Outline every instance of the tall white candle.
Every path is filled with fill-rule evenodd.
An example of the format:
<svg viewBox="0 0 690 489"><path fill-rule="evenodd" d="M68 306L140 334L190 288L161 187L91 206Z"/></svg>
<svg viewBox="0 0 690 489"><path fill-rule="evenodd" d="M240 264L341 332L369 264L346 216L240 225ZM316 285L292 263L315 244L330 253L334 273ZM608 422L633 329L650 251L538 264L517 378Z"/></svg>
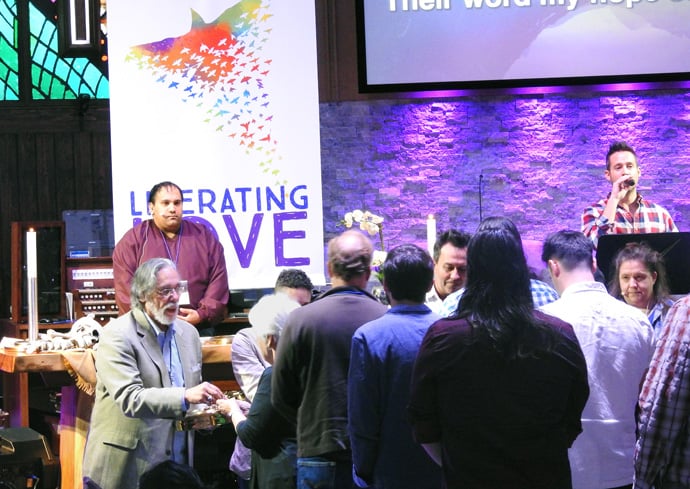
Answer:
<svg viewBox="0 0 690 489"><path fill-rule="evenodd" d="M37 270L37 262L36 233L31 227L26 234L26 255L27 277L28 335L29 341L36 341L38 338L38 303Z"/></svg>
<svg viewBox="0 0 690 489"><path fill-rule="evenodd" d="M30 278L37 278L37 258L36 237L37 233L31 228L26 232L26 255L27 277Z"/></svg>
<svg viewBox="0 0 690 489"><path fill-rule="evenodd" d="M429 254L433 256L433 251L436 240L437 234L436 220L432 214L429 214L427 221L427 245Z"/></svg>

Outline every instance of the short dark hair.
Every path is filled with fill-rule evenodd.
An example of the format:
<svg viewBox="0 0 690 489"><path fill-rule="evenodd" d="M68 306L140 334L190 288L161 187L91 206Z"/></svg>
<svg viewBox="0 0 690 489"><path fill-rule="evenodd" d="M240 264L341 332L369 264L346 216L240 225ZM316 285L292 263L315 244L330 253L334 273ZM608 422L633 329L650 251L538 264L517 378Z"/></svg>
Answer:
<svg viewBox="0 0 690 489"><path fill-rule="evenodd" d="M140 477L138 489L156 489L160 488L173 489L204 489L205 487L197 472L191 466L169 460L159 463L143 473Z"/></svg>
<svg viewBox="0 0 690 489"><path fill-rule="evenodd" d="M383 265L384 283L390 292L392 298L398 301L407 300L423 304L426 294L432 285L434 264L428 252L413 244L406 244L395 247L389 251Z"/></svg>
<svg viewBox="0 0 690 489"><path fill-rule="evenodd" d="M610 158L612 154L619 152L628 152L632 153L635 159L636 165L638 159L635 151L629 144L624 141L616 141L610 145L606 157L606 169L609 170L610 168Z"/></svg>
<svg viewBox="0 0 690 489"><path fill-rule="evenodd" d="M149 198L148 202L151 204L155 204L155 200L157 195L162 189L173 188L177 189L182 198L182 191L180 187L176 184L170 181L164 181L154 185L149 192Z"/></svg>
<svg viewBox="0 0 690 489"><path fill-rule="evenodd" d="M570 271L582 266L590 268L593 266L593 255L594 247L592 241L581 232L569 230L563 230L552 233L548 236L543 245L541 260L545 262L551 259L559 260L565 269L565 270Z"/></svg>
<svg viewBox="0 0 690 489"><path fill-rule="evenodd" d="M437 262L439 258L441 249L444 245L449 243L456 248L463 249L467 247L471 238L471 234L459 230L451 229L442 233L436 240L433 250L433 258L434 262Z"/></svg>
<svg viewBox="0 0 690 489"><path fill-rule="evenodd" d="M312 291L313 285L308 275L303 270L292 268L283 269L279 274L275 284L275 289L286 288L303 288Z"/></svg>
<svg viewBox="0 0 690 489"><path fill-rule="evenodd" d="M613 273L610 278L609 283L609 293L613 296L619 299L623 299L619 279L620 269L623 262L633 260L640 261L650 273L656 273L656 280L652 292L655 302L659 302L669 297L669 285L663 255L650 247L646 242L633 242L627 244L625 247L618 251L613 260Z"/></svg>

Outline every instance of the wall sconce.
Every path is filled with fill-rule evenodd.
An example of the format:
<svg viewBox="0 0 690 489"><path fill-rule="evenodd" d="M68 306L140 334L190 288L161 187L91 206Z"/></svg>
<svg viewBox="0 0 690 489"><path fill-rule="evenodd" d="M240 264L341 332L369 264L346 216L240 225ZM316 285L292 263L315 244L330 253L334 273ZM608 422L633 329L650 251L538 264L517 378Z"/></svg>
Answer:
<svg viewBox="0 0 690 489"><path fill-rule="evenodd" d="M84 57L95 56L99 55L100 17L100 0L58 0L58 43L59 55L65 57Z"/></svg>

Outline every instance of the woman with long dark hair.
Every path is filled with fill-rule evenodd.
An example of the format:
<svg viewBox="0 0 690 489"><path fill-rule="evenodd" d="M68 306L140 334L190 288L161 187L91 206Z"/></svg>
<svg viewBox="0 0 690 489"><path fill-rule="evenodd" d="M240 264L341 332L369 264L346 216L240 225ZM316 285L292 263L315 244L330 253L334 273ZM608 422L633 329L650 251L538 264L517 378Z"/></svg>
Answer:
<svg viewBox="0 0 690 489"><path fill-rule="evenodd" d="M416 438L443 469L445 487L469 489L571 489L571 481L567 450L581 430L580 416L588 396L587 371L584 357L571 326L557 319L534 310L529 285L529 273L519 235L513 223L505 218L488 218L480 227L468 246L468 272L466 285L457 316L436 322L428 331L420 349L413 374L411 398L408 412Z"/></svg>

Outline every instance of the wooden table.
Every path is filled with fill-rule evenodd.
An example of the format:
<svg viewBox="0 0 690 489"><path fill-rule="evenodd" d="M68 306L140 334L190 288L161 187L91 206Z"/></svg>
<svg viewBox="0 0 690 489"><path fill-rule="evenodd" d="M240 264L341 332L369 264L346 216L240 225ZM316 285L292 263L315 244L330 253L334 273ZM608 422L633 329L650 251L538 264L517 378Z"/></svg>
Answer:
<svg viewBox="0 0 690 489"><path fill-rule="evenodd" d="M4 409L10 413L10 427L29 427L29 397L28 374L32 372L67 372L61 353L49 352L33 354L26 354L7 352L0 347L0 369L3 373ZM60 459L65 462L62 466L61 475L61 488L66 489L82 489L81 470L81 462L85 441L86 429L77 412L82 406L79 402L79 397L88 398L86 394L73 387L63 389L61 413ZM210 340L202 344L202 365L204 380L211 380L224 391L240 389L232 374L231 358L231 344L225 341L217 342ZM88 405L87 419L90 415L91 400ZM64 419L68 419L67 425L62 424Z"/></svg>
<svg viewBox="0 0 690 489"><path fill-rule="evenodd" d="M9 427L24 427L29 426L29 397L28 376L29 372L61 372L66 370L61 354L57 352L46 352L34 354L9 353L0 347L0 370L3 374L4 410L10 413ZM202 361L204 366L222 367L222 371L227 372L227 376L223 378L206 378L204 380L221 381L231 387L235 387L231 364L231 343L219 344L211 342L202 343ZM221 386L222 390L231 390ZM216 374L211 377L218 377Z"/></svg>

